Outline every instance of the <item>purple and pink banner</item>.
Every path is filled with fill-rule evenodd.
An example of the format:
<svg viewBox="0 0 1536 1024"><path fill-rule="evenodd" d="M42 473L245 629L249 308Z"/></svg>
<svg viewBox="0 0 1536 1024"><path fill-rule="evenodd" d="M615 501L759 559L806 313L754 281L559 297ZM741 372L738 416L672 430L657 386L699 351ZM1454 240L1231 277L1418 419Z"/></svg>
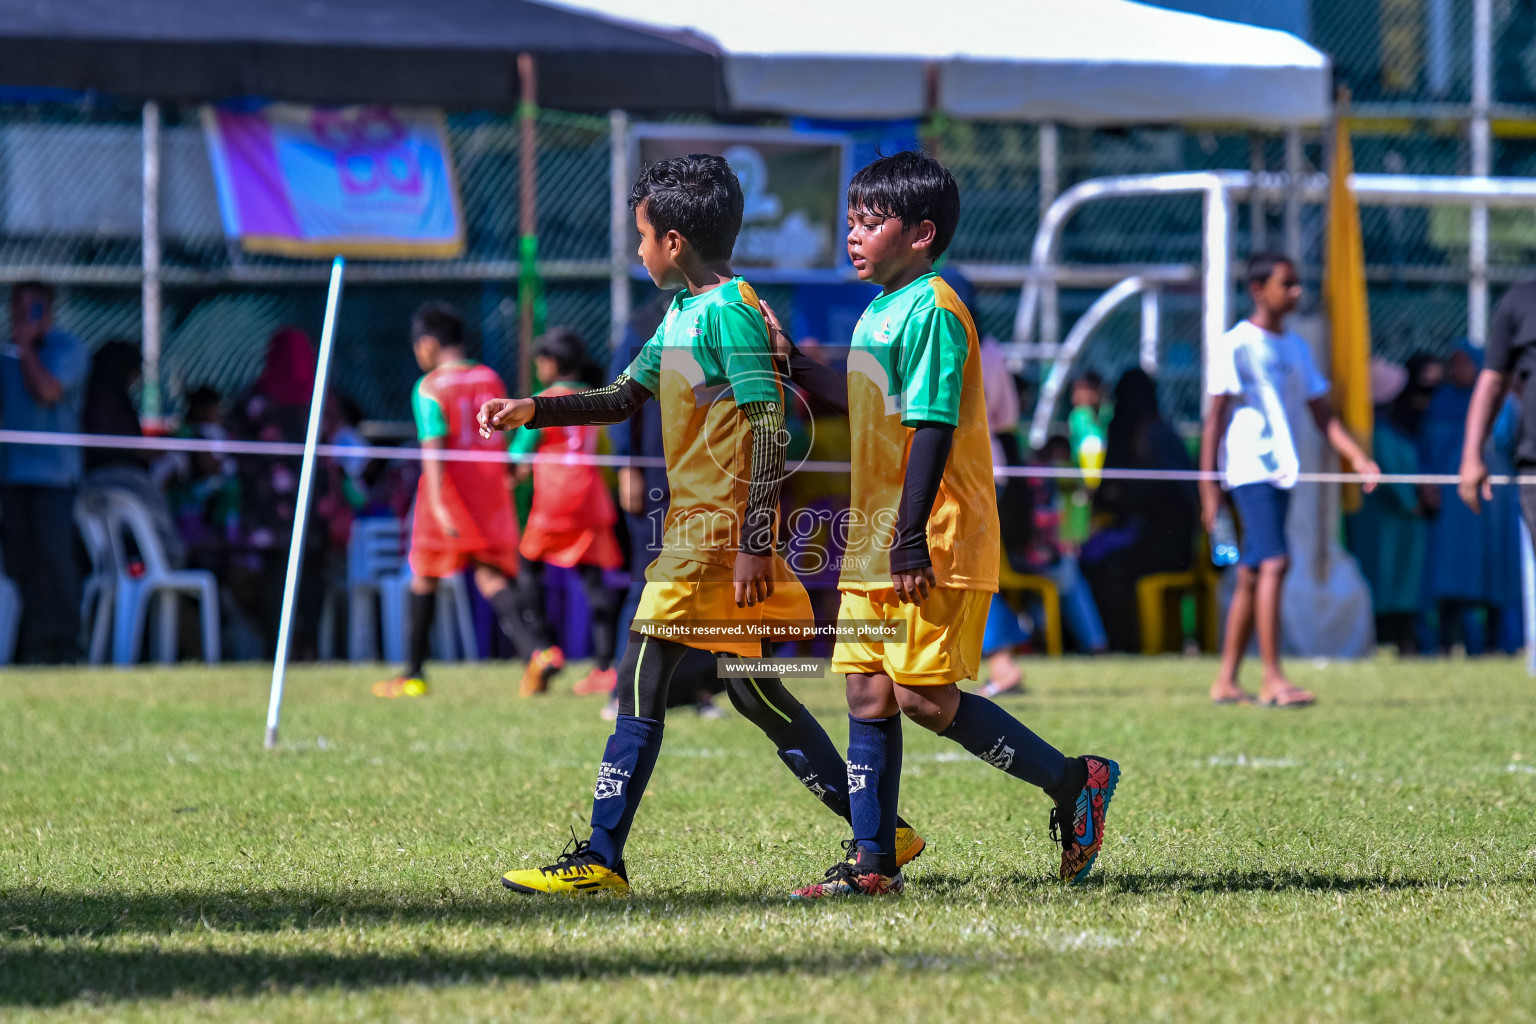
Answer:
<svg viewBox="0 0 1536 1024"><path fill-rule="evenodd" d="M270 104L254 109L204 108L203 120L225 233L249 252L299 257L413 258L455 258L463 252L464 234L460 200L442 116L436 109L371 106L324 108L290 104Z"/></svg>

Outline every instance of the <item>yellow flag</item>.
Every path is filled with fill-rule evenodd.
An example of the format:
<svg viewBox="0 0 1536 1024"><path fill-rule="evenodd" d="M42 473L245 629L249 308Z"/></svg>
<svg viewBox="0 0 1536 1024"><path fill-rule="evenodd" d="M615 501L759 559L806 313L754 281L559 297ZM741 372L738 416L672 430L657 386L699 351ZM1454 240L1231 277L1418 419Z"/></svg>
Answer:
<svg viewBox="0 0 1536 1024"><path fill-rule="evenodd" d="M1333 160L1329 178L1328 228L1325 265L1324 298L1330 327L1332 401L1338 416L1368 453L1371 447L1373 423L1369 369L1371 347L1363 243L1358 204L1349 180L1354 168L1347 121L1341 111L1348 108L1346 98L1337 121ZM1358 486L1346 485L1341 496L1344 512L1357 511L1360 501Z"/></svg>

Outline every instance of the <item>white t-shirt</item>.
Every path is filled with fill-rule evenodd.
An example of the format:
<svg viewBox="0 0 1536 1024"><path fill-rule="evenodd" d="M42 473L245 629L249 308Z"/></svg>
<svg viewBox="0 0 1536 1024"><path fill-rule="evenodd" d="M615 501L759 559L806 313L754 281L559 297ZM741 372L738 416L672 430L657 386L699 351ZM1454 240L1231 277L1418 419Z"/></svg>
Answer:
<svg viewBox="0 0 1536 1024"><path fill-rule="evenodd" d="M1236 398L1218 461L1226 489L1264 481L1285 490L1295 486L1300 467L1294 432L1309 414L1307 403L1328 393L1330 385L1317 369L1306 341L1294 333L1273 334L1244 319L1221 337L1210 354L1207 369L1207 393L1213 396L1232 395Z"/></svg>

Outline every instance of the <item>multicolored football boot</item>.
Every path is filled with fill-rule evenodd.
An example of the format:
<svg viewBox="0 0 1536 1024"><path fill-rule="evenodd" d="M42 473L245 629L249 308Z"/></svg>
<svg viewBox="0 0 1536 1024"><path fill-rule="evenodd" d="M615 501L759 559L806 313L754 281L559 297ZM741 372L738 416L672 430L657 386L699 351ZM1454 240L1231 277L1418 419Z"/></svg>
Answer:
<svg viewBox="0 0 1536 1024"><path fill-rule="evenodd" d="M879 855L868 854L853 840L847 840L842 843L848 857L830 867L821 881L793 890L790 895L792 899L814 899L831 897L900 895L905 883L899 868L891 875L882 874Z"/></svg>
<svg viewBox="0 0 1536 1024"><path fill-rule="evenodd" d="M604 865L591 853L589 840L577 840L573 830L572 839L563 850L555 863L540 868L509 871L502 876L502 886L517 892L568 895L607 895L626 896L630 893L626 870L622 862L614 869Z"/></svg>
<svg viewBox="0 0 1536 1024"><path fill-rule="evenodd" d="M557 645L536 650L530 658L520 682L520 697L529 697L547 692L550 678L565 666L563 651Z"/></svg>
<svg viewBox="0 0 1536 1024"><path fill-rule="evenodd" d="M614 691L616 687L616 670L611 667L607 669L593 669L584 677L573 685L573 693L581 696L597 694L608 694Z"/></svg>
<svg viewBox="0 0 1536 1024"><path fill-rule="evenodd" d="M1074 884L1082 881L1089 875L1102 845L1108 808L1120 776L1120 766L1114 761L1094 755L1086 755L1076 759L1086 768L1086 782L1078 792L1063 796L1051 810L1050 831L1052 839L1061 843L1063 849L1060 867L1060 879Z"/></svg>
<svg viewBox="0 0 1536 1024"><path fill-rule="evenodd" d="M417 676L403 676L373 683L371 690L374 696L389 699L404 697L423 697L429 692L429 687L424 678Z"/></svg>
<svg viewBox="0 0 1536 1024"><path fill-rule="evenodd" d="M927 841L909 825L899 824L895 833L895 847L896 864L899 869L917 858L925 851Z"/></svg>

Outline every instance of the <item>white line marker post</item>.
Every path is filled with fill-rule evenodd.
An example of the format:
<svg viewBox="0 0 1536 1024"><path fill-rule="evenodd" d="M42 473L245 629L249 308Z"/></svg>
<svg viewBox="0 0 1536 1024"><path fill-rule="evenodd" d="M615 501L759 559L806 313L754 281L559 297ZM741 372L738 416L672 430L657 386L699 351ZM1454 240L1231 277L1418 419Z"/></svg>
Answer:
<svg viewBox="0 0 1536 1024"><path fill-rule="evenodd" d="M265 738L265 749L275 750L291 636L291 624L298 585L312 494L316 450L323 418L323 408L331 359L344 270L344 259L338 255L333 261L306 435L285 584L269 702Z"/></svg>

